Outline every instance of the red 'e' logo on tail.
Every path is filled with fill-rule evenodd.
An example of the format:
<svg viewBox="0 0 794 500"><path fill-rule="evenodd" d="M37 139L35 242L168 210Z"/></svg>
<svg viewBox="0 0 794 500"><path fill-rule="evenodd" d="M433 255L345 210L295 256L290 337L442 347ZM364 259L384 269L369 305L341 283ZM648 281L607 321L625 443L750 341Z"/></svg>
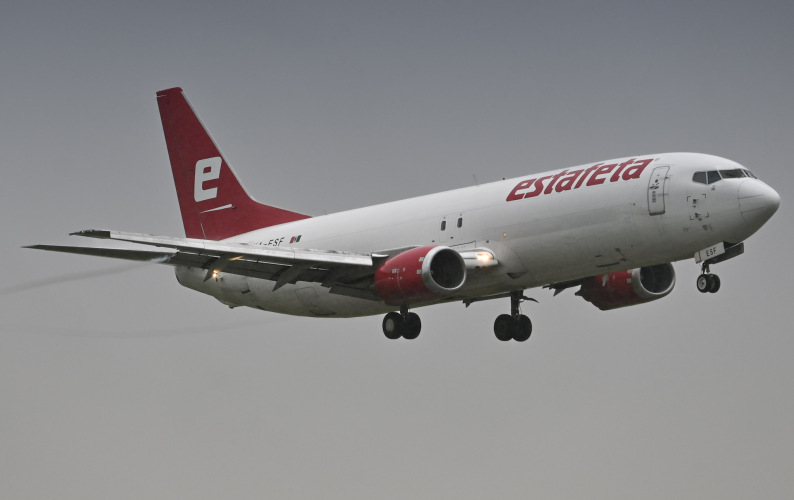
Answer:
<svg viewBox="0 0 794 500"><path fill-rule="evenodd" d="M195 171L194 198L197 203L217 197L217 188L204 189L204 182L218 179L220 175L222 161L220 157L215 157L199 160L196 164Z"/></svg>

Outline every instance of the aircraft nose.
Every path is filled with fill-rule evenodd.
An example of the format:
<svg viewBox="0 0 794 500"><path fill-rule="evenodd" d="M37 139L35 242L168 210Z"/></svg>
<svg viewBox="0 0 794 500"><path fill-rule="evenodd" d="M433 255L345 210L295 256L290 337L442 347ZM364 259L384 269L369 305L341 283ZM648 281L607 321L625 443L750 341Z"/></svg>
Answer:
<svg viewBox="0 0 794 500"><path fill-rule="evenodd" d="M780 196L776 191L764 183L758 180L747 180L740 185L738 195L739 210L747 223L760 226L768 220L778 210L780 203Z"/></svg>

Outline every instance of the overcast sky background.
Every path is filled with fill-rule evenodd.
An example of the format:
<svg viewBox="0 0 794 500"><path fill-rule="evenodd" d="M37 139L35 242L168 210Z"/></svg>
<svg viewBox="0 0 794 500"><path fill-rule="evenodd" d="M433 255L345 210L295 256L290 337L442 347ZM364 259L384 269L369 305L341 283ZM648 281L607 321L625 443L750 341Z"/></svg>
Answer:
<svg viewBox="0 0 794 500"><path fill-rule="evenodd" d="M5 499L344 498L790 498L794 497L794 339L791 332L794 123L794 3L781 1L632 2L620 2L372 2L4 2L0 22L0 216L4 270L0 295L0 497ZM745 255L712 268L722 277L722 291L705 297L695 290L695 261L677 262L678 286L668 298L646 305L603 313L569 291L555 298L545 289L527 292L541 302L524 306L536 326L531 341L500 343L492 336L493 319L509 309L508 300L422 309L423 332L417 341L386 341L378 317L344 320L295 318L241 308L230 310L213 299L180 287L169 268L20 249L35 243L75 243L68 232L96 228L183 236L154 92L181 85L252 194L259 200L299 212L321 214L620 156L676 151L713 153L739 161L780 192L783 205L771 221L746 243Z"/></svg>

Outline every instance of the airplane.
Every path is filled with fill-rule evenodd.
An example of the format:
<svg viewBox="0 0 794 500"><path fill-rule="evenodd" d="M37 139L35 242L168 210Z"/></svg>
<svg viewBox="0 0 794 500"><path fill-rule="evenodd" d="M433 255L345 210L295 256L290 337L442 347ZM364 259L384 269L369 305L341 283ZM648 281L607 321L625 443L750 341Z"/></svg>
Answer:
<svg viewBox="0 0 794 500"><path fill-rule="evenodd" d="M71 235L126 242L124 248L34 245L29 248L171 265L181 285L211 296L231 308L243 306L292 315L342 318L383 314L382 331L388 339L416 339L421 330L421 319L412 309L441 303L460 302L467 306L478 301L510 298L510 310L494 319L494 333L499 341L526 341L532 333L532 321L520 310L527 289L542 287L558 292L578 286L577 295L604 311L639 304L667 297L677 281L671 262L694 258L701 268L695 284L701 293L717 293L722 283L709 267L744 253L744 241L761 228L779 208L780 195L743 166L726 158L698 153L671 153L629 156L315 217L259 203L249 195L179 87L157 92L157 99L186 238L102 230L82 230Z"/></svg>

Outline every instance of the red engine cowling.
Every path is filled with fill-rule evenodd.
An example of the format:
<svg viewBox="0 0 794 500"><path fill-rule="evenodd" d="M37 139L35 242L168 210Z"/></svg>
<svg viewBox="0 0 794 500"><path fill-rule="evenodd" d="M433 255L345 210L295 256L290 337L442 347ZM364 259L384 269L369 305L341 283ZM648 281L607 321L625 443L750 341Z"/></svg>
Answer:
<svg viewBox="0 0 794 500"><path fill-rule="evenodd" d="M386 260L376 271L374 285L377 294L389 305L402 305L426 301L450 295L462 287L466 278L466 266L459 253L447 247L439 246L425 246L403 252Z"/></svg>
<svg viewBox="0 0 794 500"><path fill-rule="evenodd" d="M664 297L671 292L675 284L675 273L672 265L668 263L658 265L594 276L585 280L577 294L593 304L601 310L609 310L644 303Z"/></svg>

